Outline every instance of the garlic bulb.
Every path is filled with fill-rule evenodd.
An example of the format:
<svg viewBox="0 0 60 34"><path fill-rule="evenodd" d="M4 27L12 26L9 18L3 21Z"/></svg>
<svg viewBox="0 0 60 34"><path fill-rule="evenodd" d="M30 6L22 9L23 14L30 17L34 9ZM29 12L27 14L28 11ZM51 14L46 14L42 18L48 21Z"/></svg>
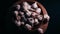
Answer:
<svg viewBox="0 0 60 34"><path fill-rule="evenodd" d="M37 17L40 21L41 19L42 21L43 17L42 15L38 15Z"/></svg>
<svg viewBox="0 0 60 34"><path fill-rule="evenodd" d="M32 7L34 8L38 8L37 3L36 1L33 5L32 3Z"/></svg>
<svg viewBox="0 0 60 34"><path fill-rule="evenodd" d="M29 31L30 30L32 29L32 26L28 24L25 25Z"/></svg>
<svg viewBox="0 0 60 34"><path fill-rule="evenodd" d="M32 25L34 23L34 19L32 18L28 18L29 21Z"/></svg>
<svg viewBox="0 0 60 34"><path fill-rule="evenodd" d="M44 18L48 20L51 18L46 14L44 14Z"/></svg>
<svg viewBox="0 0 60 34"><path fill-rule="evenodd" d="M24 7L27 7L25 8L30 9L32 7L26 2L23 3Z"/></svg>
<svg viewBox="0 0 60 34"><path fill-rule="evenodd" d="M14 11L14 14L17 15L18 15L18 11Z"/></svg>
<svg viewBox="0 0 60 34"><path fill-rule="evenodd" d="M36 11L39 15L41 13L41 9L39 8L37 8Z"/></svg>
<svg viewBox="0 0 60 34"><path fill-rule="evenodd" d="M37 20L35 17L35 23L38 24L39 24L38 18Z"/></svg>
<svg viewBox="0 0 60 34"><path fill-rule="evenodd" d="M17 26L21 26L21 22L16 20L15 21L15 22Z"/></svg>
<svg viewBox="0 0 60 34"><path fill-rule="evenodd" d="M38 28L38 31L42 34L43 34L43 29L42 28Z"/></svg>
<svg viewBox="0 0 60 34"><path fill-rule="evenodd" d="M20 5L15 5L18 7L15 7L19 10L21 8Z"/></svg>

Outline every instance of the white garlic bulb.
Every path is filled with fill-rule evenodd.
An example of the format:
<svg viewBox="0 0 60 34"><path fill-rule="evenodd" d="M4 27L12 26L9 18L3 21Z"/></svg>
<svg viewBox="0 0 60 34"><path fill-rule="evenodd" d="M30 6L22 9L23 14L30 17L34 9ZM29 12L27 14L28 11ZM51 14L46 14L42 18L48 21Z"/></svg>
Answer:
<svg viewBox="0 0 60 34"><path fill-rule="evenodd" d="M38 18L37 20L35 17L35 23L38 24L39 24Z"/></svg>
<svg viewBox="0 0 60 34"><path fill-rule="evenodd" d="M36 11L39 15L41 13L41 9L39 8L37 8Z"/></svg>
<svg viewBox="0 0 60 34"><path fill-rule="evenodd" d="M36 1L33 5L32 3L32 7L34 8L38 8L37 3Z"/></svg>
<svg viewBox="0 0 60 34"><path fill-rule="evenodd" d="M49 14L44 14L44 18L48 19L49 21L50 17L47 15Z"/></svg>

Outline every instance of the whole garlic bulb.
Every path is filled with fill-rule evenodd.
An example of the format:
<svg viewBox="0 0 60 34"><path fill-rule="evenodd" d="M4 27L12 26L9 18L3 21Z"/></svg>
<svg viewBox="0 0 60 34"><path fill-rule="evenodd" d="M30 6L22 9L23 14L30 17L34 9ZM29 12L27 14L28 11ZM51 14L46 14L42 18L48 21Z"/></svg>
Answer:
<svg viewBox="0 0 60 34"><path fill-rule="evenodd" d="M32 3L32 7L34 8L38 8L37 3L36 1L33 5Z"/></svg>
<svg viewBox="0 0 60 34"><path fill-rule="evenodd" d="M39 8L37 8L36 11L39 15L41 13L41 9Z"/></svg>

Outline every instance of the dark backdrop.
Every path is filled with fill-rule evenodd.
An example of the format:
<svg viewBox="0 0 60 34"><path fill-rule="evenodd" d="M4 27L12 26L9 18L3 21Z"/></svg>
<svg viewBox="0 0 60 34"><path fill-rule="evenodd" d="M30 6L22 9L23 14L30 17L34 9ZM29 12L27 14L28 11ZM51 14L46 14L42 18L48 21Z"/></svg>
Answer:
<svg viewBox="0 0 60 34"><path fill-rule="evenodd" d="M43 5L47 10L47 11L51 18L50 19L49 25L47 31L46 30L45 34L60 34L60 4L59 0L38 0L39 3L40 1ZM15 33L16 31L17 29L18 31L18 27L16 27L14 23L10 22L9 21L10 18L7 17L7 15L9 8L10 7L18 0L0 0L0 9L1 7L0 12L0 32L8 33L6 32L13 33L11 32Z"/></svg>

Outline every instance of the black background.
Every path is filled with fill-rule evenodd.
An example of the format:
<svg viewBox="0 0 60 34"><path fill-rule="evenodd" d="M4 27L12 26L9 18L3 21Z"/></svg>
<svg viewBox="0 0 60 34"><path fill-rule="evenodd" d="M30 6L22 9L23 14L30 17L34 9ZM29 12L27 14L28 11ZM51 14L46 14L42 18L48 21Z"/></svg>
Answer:
<svg viewBox="0 0 60 34"><path fill-rule="evenodd" d="M60 34L60 1L58 0L38 0L38 2L41 2L43 6L47 9L47 11L51 18L50 19L49 25L47 31L46 30L45 34ZM11 19L7 17L7 15L9 8L10 7L18 0L0 0L0 9L1 7L0 12L0 32L3 33L1 32L5 33L9 33L7 32L12 33L13 31L13 33L17 32L15 31L19 29L14 25L16 24L10 22L8 22L10 21L6 19Z"/></svg>

